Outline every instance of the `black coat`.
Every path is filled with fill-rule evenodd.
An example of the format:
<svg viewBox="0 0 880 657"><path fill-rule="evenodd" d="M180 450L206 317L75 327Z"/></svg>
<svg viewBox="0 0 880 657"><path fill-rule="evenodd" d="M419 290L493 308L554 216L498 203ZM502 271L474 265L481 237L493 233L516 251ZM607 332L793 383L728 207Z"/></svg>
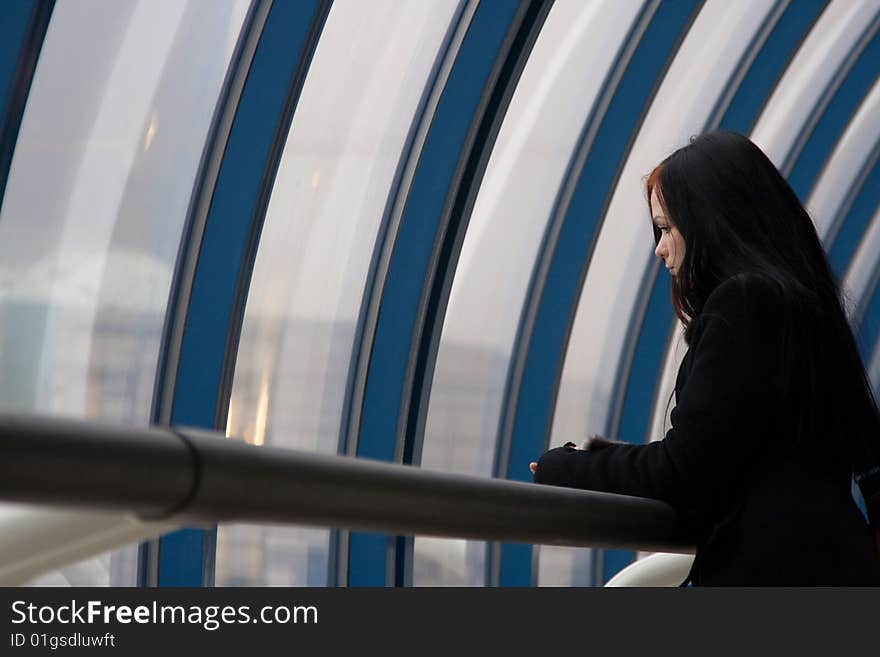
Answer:
<svg viewBox="0 0 880 657"><path fill-rule="evenodd" d="M860 372L847 360L842 331L816 312L812 344L799 346L794 363L783 357L792 339L793 311L766 280L750 275L734 277L715 288L691 327L689 346L676 378L676 406L671 413L671 427L663 440L646 444L605 444L582 450L562 446L542 455L535 473L535 482L660 499L672 505L693 536L698 549L689 579L696 585L880 585L880 570L870 530L851 495L852 467L847 439L866 431L877 441L875 420L866 410L864 394L859 395ZM798 394L813 367L820 385L815 415L805 429L797 430L806 398Z"/></svg>

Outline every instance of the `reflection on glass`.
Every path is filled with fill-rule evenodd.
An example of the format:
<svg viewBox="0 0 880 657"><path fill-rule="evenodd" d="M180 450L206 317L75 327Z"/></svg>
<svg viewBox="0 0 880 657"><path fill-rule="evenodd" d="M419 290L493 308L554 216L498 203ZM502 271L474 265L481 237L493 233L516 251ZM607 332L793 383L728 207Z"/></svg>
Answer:
<svg viewBox="0 0 880 657"><path fill-rule="evenodd" d="M565 174L581 132L620 43L640 8L640 3L599 2L585 3L579 0L558 0L552 7L523 72L501 128L473 210L452 287L436 362L425 431L422 467L492 477L502 400L514 339L539 246ZM415 537L413 579L415 585L481 586L486 583L485 542ZM556 562L553 570L570 580L574 562ZM581 554L576 564L580 567L585 551L569 551L569 555Z"/></svg>
<svg viewBox="0 0 880 657"><path fill-rule="evenodd" d="M419 103L458 4L456 0L433 0L420 2L337 0L330 10L297 107L272 192L252 278L239 347L226 433L255 444L269 444L328 453L336 453L355 328L367 273L388 196ZM323 585L327 583L329 530L225 525L219 528L216 573L217 585Z"/></svg>
<svg viewBox="0 0 880 657"><path fill-rule="evenodd" d="M176 0L58 0L53 13L24 114L0 216L0 408L137 425L148 424L160 336L180 236L196 172L220 88L247 9L247 0L184 1ZM135 582L136 546L41 577L35 584L130 585Z"/></svg>

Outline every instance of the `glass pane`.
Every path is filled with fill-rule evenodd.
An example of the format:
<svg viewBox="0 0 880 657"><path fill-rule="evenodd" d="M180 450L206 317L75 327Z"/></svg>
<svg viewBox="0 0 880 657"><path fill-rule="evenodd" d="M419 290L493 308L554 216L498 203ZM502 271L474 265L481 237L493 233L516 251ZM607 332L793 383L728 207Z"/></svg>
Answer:
<svg viewBox="0 0 880 657"><path fill-rule="evenodd" d="M183 223L214 107L247 7L246 0L191 1L169 0L58 0L55 7L24 114L0 218L0 409L148 425L161 330ZM129 585L135 582L136 546L68 568L34 583L86 585Z"/></svg>
<svg viewBox="0 0 880 657"><path fill-rule="evenodd" d="M268 444L329 453L336 453L358 312L378 230L411 125L439 51L458 6L457 0L435 0L418 2L337 0L331 8L295 113L270 200L246 308L229 411L227 433L255 444ZM218 530L217 585L323 585L327 583L329 530L225 525Z"/></svg>
<svg viewBox="0 0 880 657"><path fill-rule="evenodd" d="M702 131L718 100L723 94L750 42L773 8L773 4L758 0L730 3L719 0L709 0L703 7L674 58L651 105L624 166L605 217L579 299L562 371L551 434L550 446L560 445L569 440L579 441L592 433L607 434L615 386L624 353L627 328L638 315L637 302L641 285L654 258L650 216L644 198L643 177L672 150L686 143L689 137ZM623 436L628 440L641 441L644 436ZM689 93L698 88L699 94Z"/></svg>
<svg viewBox="0 0 880 657"><path fill-rule="evenodd" d="M453 283L437 357L426 424L422 461L425 468L492 476L503 394L515 335L538 250L559 189L583 127L620 44L640 8L640 3L558 1L553 5L524 70L499 133L472 214ZM459 585L480 586L485 583L485 542L415 537L413 579L415 585Z"/></svg>
<svg viewBox="0 0 880 657"><path fill-rule="evenodd" d="M851 318L855 315L860 315L868 301L867 295L870 293L872 284L880 266L880 208L877 209L869 224L864 237L853 258L842 285L847 303L847 311Z"/></svg>
<svg viewBox="0 0 880 657"><path fill-rule="evenodd" d="M880 140L880 79L869 92L849 124L826 164L806 204L821 239L827 243L830 231L840 229L834 223L856 177L863 168Z"/></svg>
<svg viewBox="0 0 880 657"><path fill-rule="evenodd" d="M822 13L785 72L756 124L751 137L777 166L781 166L822 96L863 32L880 9L876 1L864 2L831 2Z"/></svg>

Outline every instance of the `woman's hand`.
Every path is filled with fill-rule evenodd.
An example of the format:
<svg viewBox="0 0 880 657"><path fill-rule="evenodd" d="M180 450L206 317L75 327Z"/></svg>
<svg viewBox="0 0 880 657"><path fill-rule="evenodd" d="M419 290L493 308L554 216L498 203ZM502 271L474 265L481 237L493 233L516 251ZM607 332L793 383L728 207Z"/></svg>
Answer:
<svg viewBox="0 0 880 657"><path fill-rule="evenodd" d="M529 468L532 474L536 474L536 471L538 463L536 462L529 462ZM577 449L577 445L572 442L566 442L562 447L568 447Z"/></svg>

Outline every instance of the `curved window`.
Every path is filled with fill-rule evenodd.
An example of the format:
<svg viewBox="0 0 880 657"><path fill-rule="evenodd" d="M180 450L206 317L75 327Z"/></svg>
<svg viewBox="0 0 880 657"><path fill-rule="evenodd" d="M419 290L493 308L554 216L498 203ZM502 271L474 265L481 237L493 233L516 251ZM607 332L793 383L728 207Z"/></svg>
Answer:
<svg viewBox="0 0 880 657"><path fill-rule="evenodd" d="M556 198L585 123L620 43L641 7L639 3L598 2L585 4L579 0L559 0L553 5L525 67L499 133L468 226L448 304L432 384L421 465L427 468L492 476L503 395L517 327L523 309L536 256ZM416 585L484 585L486 543L421 537L415 538L413 580Z"/></svg>
<svg viewBox="0 0 880 657"><path fill-rule="evenodd" d="M824 166L823 171L816 183L806 205L815 224L818 233L826 248L840 228L838 216L852 187L858 177L860 169L864 168L880 140L880 121L877 117L880 110L880 79L869 92L844 132L830 157Z"/></svg>
<svg viewBox="0 0 880 657"><path fill-rule="evenodd" d="M0 409L148 425L160 338L176 256L192 188L217 99L247 8L247 1L59 0L55 6L20 127L0 219ZM131 585L135 582L136 546L47 575L35 583L86 585Z"/></svg>
<svg viewBox="0 0 880 657"><path fill-rule="evenodd" d="M810 128L810 119L827 90L834 80L861 35L877 14L877 2L831 2L822 13L788 67L753 129L751 138L779 168L785 164L792 149L797 147L802 134Z"/></svg>
<svg viewBox="0 0 880 657"><path fill-rule="evenodd" d="M442 44L458 7L458 0L435 0L419 2L336 0L331 9L319 41L295 113L272 192L255 265L240 340L226 433L253 442L336 454L358 314L380 225L411 126ZM217 585L325 585L328 577L329 530L225 525L219 527L216 573Z"/></svg>

